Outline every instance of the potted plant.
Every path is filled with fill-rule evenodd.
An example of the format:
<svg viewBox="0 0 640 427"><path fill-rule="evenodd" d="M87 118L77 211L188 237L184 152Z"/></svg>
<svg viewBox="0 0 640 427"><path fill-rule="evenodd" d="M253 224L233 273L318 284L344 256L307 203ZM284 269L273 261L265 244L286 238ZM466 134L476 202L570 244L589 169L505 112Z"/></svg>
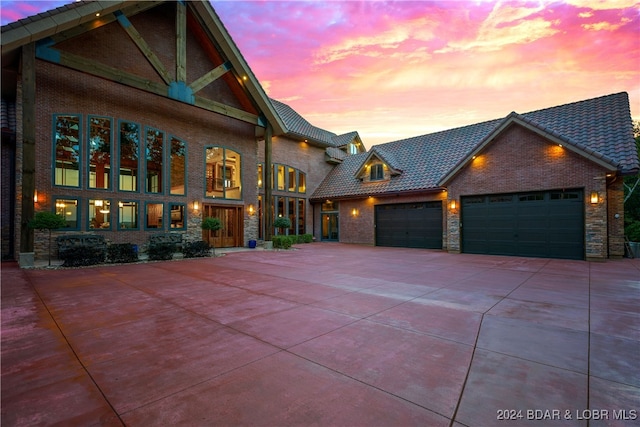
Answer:
<svg viewBox="0 0 640 427"><path fill-rule="evenodd" d="M274 227L280 230L280 234L285 234L285 229L287 229L291 227L291 220L287 217L280 217L276 218L273 224Z"/></svg>
<svg viewBox="0 0 640 427"><path fill-rule="evenodd" d="M48 266L51 266L51 236L52 230L56 230L62 228L66 226L66 221L64 217L55 213L46 211L36 213L34 217L28 224L29 228L36 229L42 231L48 230L49 234L49 243Z"/></svg>
<svg viewBox="0 0 640 427"><path fill-rule="evenodd" d="M222 228L222 224L219 218L209 217L205 217L202 222L201 227L204 230L208 230L212 232L218 231ZM211 246L213 250L213 255L215 258L215 244L212 243Z"/></svg>

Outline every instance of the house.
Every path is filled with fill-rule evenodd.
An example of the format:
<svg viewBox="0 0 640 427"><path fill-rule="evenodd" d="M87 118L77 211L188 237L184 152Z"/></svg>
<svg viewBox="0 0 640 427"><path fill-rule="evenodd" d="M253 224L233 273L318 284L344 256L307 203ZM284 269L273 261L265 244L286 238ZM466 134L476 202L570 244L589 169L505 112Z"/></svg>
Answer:
<svg viewBox="0 0 640 427"><path fill-rule="evenodd" d="M639 166L633 138L628 96L625 92L522 114L512 113L500 119L375 146L368 152L346 158L328 174L311 199L323 212L323 221L330 224L333 215L340 218L339 241L386 246L443 248L451 252L581 259L601 259L623 256L624 220L622 175L638 174Z"/></svg>
<svg viewBox="0 0 640 427"><path fill-rule="evenodd" d="M356 132L341 137L311 126L288 107L268 98L208 1L76 2L2 27L2 124L3 200L2 257L20 259L22 265L29 265L31 256L46 253L46 240L26 226L35 211L52 210L66 217L67 226L63 233L99 233L110 241L143 244L155 232L181 233L191 240L207 240L219 247L246 246L249 240L270 236L272 216L288 215L295 225L289 233L310 233L313 222L309 197L332 166L324 162L326 148L343 149L355 141L364 150ZM199 223L205 215L221 218L224 229L215 233L203 233ZM273 212L266 219L262 212Z"/></svg>
<svg viewBox="0 0 640 427"><path fill-rule="evenodd" d="M288 216L293 224L286 234L312 233L317 240L391 246L434 248L462 252L591 259L623 255L622 175L638 172L627 95L617 94L524 114L512 113L502 119L376 146L367 152L357 131L339 135L312 125L289 106L268 97L208 1L115 1L111 2L76 2L2 27L2 255L28 265L48 251L46 235L26 227L36 211L54 211L66 217L65 234L100 234L110 241L143 244L156 233L178 233L190 240L206 240L218 247L246 246L250 240L270 239L274 217ZM201 231L200 223L206 215L221 218L224 229L214 233Z"/></svg>

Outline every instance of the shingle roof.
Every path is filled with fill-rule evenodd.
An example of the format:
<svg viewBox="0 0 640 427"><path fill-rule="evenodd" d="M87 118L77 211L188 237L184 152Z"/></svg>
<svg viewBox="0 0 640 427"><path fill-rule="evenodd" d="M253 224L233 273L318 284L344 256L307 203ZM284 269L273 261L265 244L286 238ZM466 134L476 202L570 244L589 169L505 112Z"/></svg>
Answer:
<svg viewBox="0 0 640 427"><path fill-rule="evenodd" d="M359 138L357 131L353 131L345 134L339 135L315 126L310 123L292 108L288 105L274 99L270 99L273 105L285 124L289 134L312 140L313 143L326 147L340 147L346 145L355 139Z"/></svg>
<svg viewBox="0 0 640 427"><path fill-rule="evenodd" d="M394 177L387 181L361 182L355 175L371 153L366 153L350 156L332 170L312 195L312 199L324 199L412 191L440 189L440 181L468 156L507 120L514 117L529 123L545 132L571 144L580 150L602 159L608 164L617 165L621 173L631 173L638 170L639 165L633 137L628 97L625 92L522 114L513 113L504 118L374 146L371 150L387 154L385 161L393 162L392 167L402 170L402 174ZM390 154L394 160L387 160Z"/></svg>
<svg viewBox="0 0 640 427"><path fill-rule="evenodd" d="M326 155L328 158L327 162L334 163L339 163L347 157L347 153L341 149L336 147L327 147L325 151Z"/></svg>

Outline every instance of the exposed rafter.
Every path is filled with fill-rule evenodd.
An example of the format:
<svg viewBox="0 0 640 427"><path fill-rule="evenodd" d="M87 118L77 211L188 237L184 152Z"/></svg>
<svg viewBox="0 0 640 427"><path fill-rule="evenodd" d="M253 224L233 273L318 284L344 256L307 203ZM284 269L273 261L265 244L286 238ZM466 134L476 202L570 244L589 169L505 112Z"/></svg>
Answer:
<svg viewBox="0 0 640 427"><path fill-rule="evenodd" d="M219 78L231 69L231 65L228 61L208 72L190 84L189 86L194 93L196 93L200 90Z"/></svg>

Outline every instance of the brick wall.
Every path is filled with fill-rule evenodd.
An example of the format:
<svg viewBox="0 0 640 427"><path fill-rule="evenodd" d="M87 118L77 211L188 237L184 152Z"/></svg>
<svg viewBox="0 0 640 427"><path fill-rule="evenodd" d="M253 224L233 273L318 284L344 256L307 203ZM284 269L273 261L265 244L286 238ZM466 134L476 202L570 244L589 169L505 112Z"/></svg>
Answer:
<svg viewBox="0 0 640 427"><path fill-rule="evenodd" d="M339 201L339 241L345 243L351 243L371 245L375 245L375 206L379 205L424 202L442 200L446 200L446 192L440 191L426 193L401 196L371 197L360 199L343 200ZM447 226L445 208L443 205L443 247L447 249ZM353 209L357 210L356 216L353 213ZM319 204L316 209L320 210Z"/></svg>
<svg viewBox="0 0 640 427"><path fill-rule="evenodd" d="M141 231L113 231L91 230L105 235L107 239L115 243L129 242L141 245L147 241L150 231L144 231L144 202L164 203L165 217L170 203L185 203L190 216L186 233L191 238L202 238L199 226L199 214L191 211L193 201L204 202L205 146L218 145L233 149L241 154L242 200L207 199L218 204L241 206L252 204L257 207L256 143L254 126L191 106L41 61L37 61L37 85L36 188L40 198L35 211L52 210L53 197L72 197L81 199L81 214L82 230L86 230L88 199L111 199L112 206L120 200L133 200L139 202ZM113 136L117 140L117 120L122 119L138 123L143 131L145 126L156 128L165 132L165 136L173 135L187 142L187 196L171 196L167 194L146 194L142 191L130 193L125 193L114 190L87 190L87 169L83 166L82 189L52 186L52 133L53 117L55 113L82 114L83 136L86 140L87 116L93 114L114 118ZM37 234L36 256L42 259L42 235ZM82 157L86 163L86 151L82 151ZM245 221L251 221L245 209ZM256 236L245 235L245 241ZM252 232L253 227L246 227L246 232ZM118 183L114 180L112 188Z"/></svg>
<svg viewBox="0 0 640 427"><path fill-rule="evenodd" d="M585 199L585 242L587 259L602 259L607 257L607 190L605 180L606 170L580 155L550 142L533 132L519 126L512 126L500 135L474 160L461 171L448 185L449 200L454 199L459 203L461 196L477 194L509 193L513 192L579 188L584 189ZM454 212L449 214L449 251L460 251L459 215ZM598 205L592 205L589 201L589 196L592 191L597 191L601 196Z"/></svg>
<svg viewBox="0 0 640 427"><path fill-rule="evenodd" d="M608 210L607 214L609 241L609 257L614 258L618 258L624 256L624 194L623 179L619 177L607 187L607 204Z"/></svg>

